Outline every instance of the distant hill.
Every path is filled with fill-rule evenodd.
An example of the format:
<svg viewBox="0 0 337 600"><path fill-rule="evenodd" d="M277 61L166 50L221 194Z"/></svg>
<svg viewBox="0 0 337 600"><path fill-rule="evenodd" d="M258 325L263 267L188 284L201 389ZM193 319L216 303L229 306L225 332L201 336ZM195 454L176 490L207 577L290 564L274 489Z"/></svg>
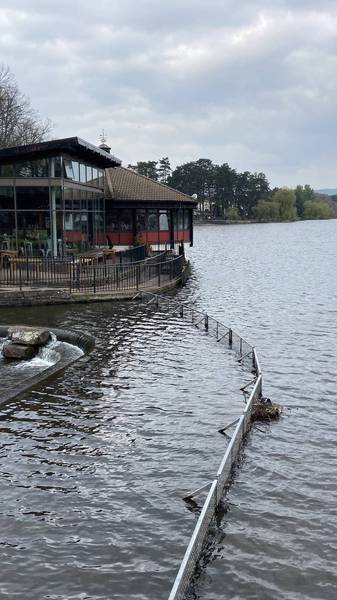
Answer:
<svg viewBox="0 0 337 600"><path fill-rule="evenodd" d="M322 189L314 190L318 193L323 194L328 196L332 196L337 195L337 188L325 188L327 189Z"/></svg>

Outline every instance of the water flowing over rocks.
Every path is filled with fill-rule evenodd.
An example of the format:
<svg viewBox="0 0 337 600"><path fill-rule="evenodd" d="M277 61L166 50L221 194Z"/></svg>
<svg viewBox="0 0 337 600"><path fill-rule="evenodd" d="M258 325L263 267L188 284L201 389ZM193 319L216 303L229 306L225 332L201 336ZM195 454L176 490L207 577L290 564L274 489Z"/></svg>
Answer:
<svg viewBox="0 0 337 600"><path fill-rule="evenodd" d="M38 352L39 348L46 345L50 338L50 332L44 328L21 326L14 326L9 328L8 333L8 341L3 346L2 353L5 358L19 360L28 360L34 357Z"/></svg>

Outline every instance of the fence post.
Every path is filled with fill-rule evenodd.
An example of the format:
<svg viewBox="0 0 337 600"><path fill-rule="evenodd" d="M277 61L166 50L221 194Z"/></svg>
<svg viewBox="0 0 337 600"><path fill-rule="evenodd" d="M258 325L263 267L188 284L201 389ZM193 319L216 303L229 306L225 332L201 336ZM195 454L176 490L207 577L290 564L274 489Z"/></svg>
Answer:
<svg viewBox="0 0 337 600"><path fill-rule="evenodd" d="M253 346L252 351L252 371L256 373L256 367L255 354L255 350Z"/></svg>
<svg viewBox="0 0 337 600"><path fill-rule="evenodd" d="M208 320L208 316L206 313L205 318L205 329L207 332L209 327Z"/></svg>
<svg viewBox="0 0 337 600"><path fill-rule="evenodd" d="M136 287L137 291L139 289L140 275L140 265L136 265Z"/></svg>
<svg viewBox="0 0 337 600"><path fill-rule="evenodd" d="M158 287L160 287L161 283L161 279L160 275L161 275L160 271L161 267L161 263L159 263L157 264L158 274Z"/></svg>
<svg viewBox="0 0 337 600"><path fill-rule="evenodd" d="M21 292L22 290L22 284L21 269L21 260L19 263L19 288Z"/></svg>
<svg viewBox="0 0 337 600"><path fill-rule="evenodd" d="M229 334L228 339L229 343L229 347L232 348L233 338L233 334L232 329L229 329Z"/></svg>
<svg viewBox="0 0 337 600"><path fill-rule="evenodd" d="M71 262L69 262L67 266L68 266L68 270L69 284L69 292L71 296L72 290L72 278L73 270Z"/></svg>
<svg viewBox="0 0 337 600"><path fill-rule="evenodd" d="M96 267L94 264L93 271L93 290L95 294L96 292Z"/></svg>

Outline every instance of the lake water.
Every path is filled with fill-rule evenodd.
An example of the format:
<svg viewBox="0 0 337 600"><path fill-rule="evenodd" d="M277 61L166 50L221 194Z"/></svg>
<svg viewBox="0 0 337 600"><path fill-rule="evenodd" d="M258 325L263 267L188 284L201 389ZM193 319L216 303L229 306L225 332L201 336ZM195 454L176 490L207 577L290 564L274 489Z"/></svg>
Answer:
<svg viewBox="0 0 337 600"><path fill-rule="evenodd" d="M0 529L1 563L0 597L61 600L166 599L198 515L181 501L182 496L213 478L227 442L216 431L242 413L242 397L238 388L249 378L229 352L189 324L159 310L134 304L98 304L2 310L1 323L37 323L87 331L97 338L96 350L42 387L3 408L0 414ZM252 431L245 449L245 457L229 495L229 508L216 532L213 555L196 583L194 597L203 600L234 599L332 599L336 597L337 462L335 427L337 332L336 240L337 221L241 226L196 226L195 247L188 251L194 270L188 285L177 292L180 299L191 301L237 331L257 347L264 376L264 393L285 406L283 418L270 426L260 425Z"/></svg>

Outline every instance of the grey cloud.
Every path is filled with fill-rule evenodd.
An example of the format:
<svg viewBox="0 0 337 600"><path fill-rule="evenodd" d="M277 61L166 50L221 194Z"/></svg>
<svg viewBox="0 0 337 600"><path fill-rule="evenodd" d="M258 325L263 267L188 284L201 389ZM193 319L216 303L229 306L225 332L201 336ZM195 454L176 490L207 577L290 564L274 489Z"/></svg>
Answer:
<svg viewBox="0 0 337 600"><path fill-rule="evenodd" d="M17 76L20 85L41 113L56 122L55 136L78 134L95 142L102 127L107 131L114 152L127 162L169 155L174 163L206 156L220 162L225 161L240 169L264 170L274 185L305 183L300 177L309 176L308 182L320 187L336 184L335 165L335 146L337 115L334 99L336 95L337 31L337 12L334 1L323 0L318 10L314 1L256 0L241 2L214 0L173 0L169 3L152 0L101 0L95 3L84 0L63 0L53 3L42 0L3 0L0 6L0 61L8 63Z"/></svg>

